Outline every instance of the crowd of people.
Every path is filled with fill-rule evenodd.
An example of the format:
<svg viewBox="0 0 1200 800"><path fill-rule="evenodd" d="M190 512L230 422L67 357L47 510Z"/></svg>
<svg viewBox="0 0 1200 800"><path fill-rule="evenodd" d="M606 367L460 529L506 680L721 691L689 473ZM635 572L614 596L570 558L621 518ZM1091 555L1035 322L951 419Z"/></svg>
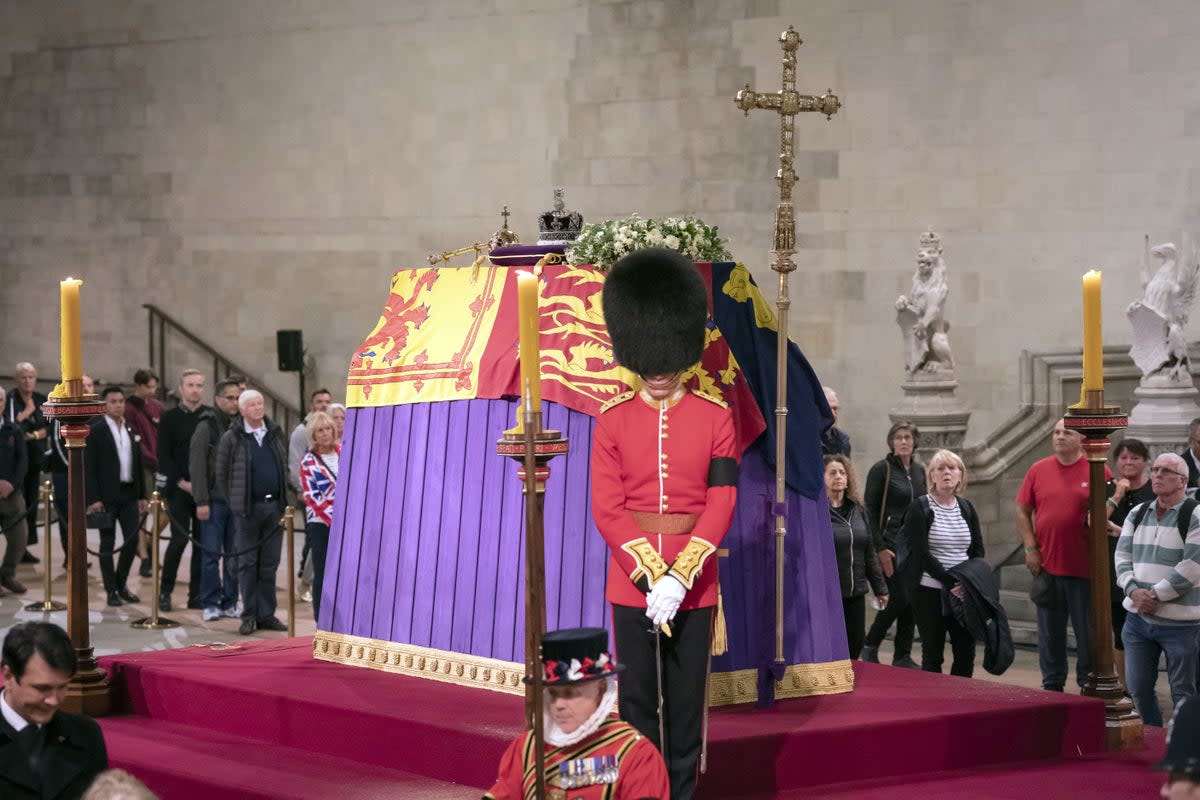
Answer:
<svg viewBox="0 0 1200 800"><path fill-rule="evenodd" d="M848 436L833 426L821 439L825 455L825 479L851 658L877 662L879 644L895 622L893 666L917 668L911 657L914 624L920 635L920 669L941 672L947 637L952 651L951 674L971 677L978 643L986 645L985 667L996 672L1011 662L1013 645L1005 622L991 565L984 558L983 530L973 505L963 496L968 480L966 463L956 453L939 449L925 466L914 459L920 433L912 423L900 421L888 429L886 456L872 466L860 501ZM1111 452L1116 472L1105 465L1108 543L1115 664L1139 713L1148 725L1165 724L1155 692L1160 660L1164 659L1173 706L1196 693L1200 666L1200 511L1194 495L1200 478L1200 419L1191 422L1187 444L1180 454L1165 452L1152 460L1149 446L1135 438L1124 438ZM1081 436L1059 419L1052 433L1052 454L1031 464L1017 492L1015 518L1026 567L1033 578L1029 596L1037 607L1037 649L1043 689L1064 692L1068 677L1068 624L1075 637L1075 681L1082 688L1090 670L1091 559L1088 541L1089 466ZM877 613L870 630L865 632L865 601L872 592ZM825 396L837 415L837 394L827 387ZM981 614L998 622L990 627L978 625Z"/></svg>
<svg viewBox="0 0 1200 800"><path fill-rule="evenodd" d="M167 536L155 601L162 612L171 611L183 554L192 546L186 606L201 611L205 623L237 618L244 636L259 630L284 631L288 627L276 617L276 578L282 547L282 518L285 505L303 506L306 513L304 575L313 575L305 594L318 614L346 411L325 388L312 392L307 417L287 434L267 416L263 394L247 386L245 377L231 374L217 383L208 405L205 376L197 369L182 370L169 409L160 398L158 374L147 368L134 371L130 389L115 383L98 388L90 377L83 377L84 392L95 393L105 406L86 439L85 484L87 526L100 534L97 559L108 607L143 602L128 583L140 554L140 577L150 578L149 535L157 520ZM0 390L0 529L7 545L0 566L0 593L24 594L27 589L16 577L19 564L39 562L31 547L37 540L40 485L49 474L58 520L67 520L67 455L57 427L43 412L46 396L36 390L38 372L31 362L16 365L16 387ZM149 500L157 490L163 502L163 514L149 514ZM58 525L66 565L67 525Z"/></svg>

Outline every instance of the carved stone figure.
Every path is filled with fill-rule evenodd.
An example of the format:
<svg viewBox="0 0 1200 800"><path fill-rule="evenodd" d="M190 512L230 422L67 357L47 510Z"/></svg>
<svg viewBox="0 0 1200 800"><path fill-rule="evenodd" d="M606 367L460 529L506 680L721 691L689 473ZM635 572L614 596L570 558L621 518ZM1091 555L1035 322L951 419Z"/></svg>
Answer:
<svg viewBox="0 0 1200 800"><path fill-rule="evenodd" d="M565 209L564 192L562 188L555 188L554 193L553 209L544 213L539 216L539 237L538 244L544 244L573 241L581 231L583 224L582 215L577 212Z"/></svg>
<svg viewBox="0 0 1200 800"><path fill-rule="evenodd" d="M1129 305L1127 313L1134 330L1134 343L1129 353L1143 374L1143 384L1151 381L1171 385L1191 385L1187 343L1184 333L1200 276L1200 261L1191 247L1181 259L1175 245L1169 242L1150 248L1147 235L1141 266L1143 297ZM1157 259L1161 264L1152 271L1146 254Z"/></svg>
<svg viewBox="0 0 1200 800"><path fill-rule="evenodd" d="M896 300L897 318L904 340L907 373L910 379L921 373L953 373L954 365L948 336L949 324L944 318L944 308L948 293L948 287L940 237L930 228L920 239L912 285L909 295L902 295Z"/></svg>

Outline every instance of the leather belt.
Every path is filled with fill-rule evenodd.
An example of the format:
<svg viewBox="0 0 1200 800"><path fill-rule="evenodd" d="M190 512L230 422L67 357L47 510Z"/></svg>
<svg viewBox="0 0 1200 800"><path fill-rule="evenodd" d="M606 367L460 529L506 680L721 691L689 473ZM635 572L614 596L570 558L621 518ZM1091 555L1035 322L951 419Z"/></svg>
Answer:
<svg viewBox="0 0 1200 800"><path fill-rule="evenodd" d="M653 534L672 535L691 534L700 515L683 513L669 514L635 511L630 511L631 515L642 531Z"/></svg>

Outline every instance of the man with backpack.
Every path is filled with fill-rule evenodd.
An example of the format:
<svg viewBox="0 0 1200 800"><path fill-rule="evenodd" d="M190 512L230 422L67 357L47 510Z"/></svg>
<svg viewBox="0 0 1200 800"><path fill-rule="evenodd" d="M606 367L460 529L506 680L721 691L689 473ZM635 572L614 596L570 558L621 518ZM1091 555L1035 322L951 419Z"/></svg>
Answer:
<svg viewBox="0 0 1200 800"><path fill-rule="evenodd" d="M1124 606L1128 612L1122 634L1125 647L1127 685L1136 708L1147 725L1163 726L1163 719L1155 691L1160 654L1165 654L1173 705L1196 693L1196 678L1200 652L1200 518L1196 513L1197 501L1186 497L1188 471L1186 462L1177 454L1164 453L1156 459L1150 473L1155 499L1137 506L1128 516L1118 541L1115 558L1118 585L1125 595Z"/></svg>

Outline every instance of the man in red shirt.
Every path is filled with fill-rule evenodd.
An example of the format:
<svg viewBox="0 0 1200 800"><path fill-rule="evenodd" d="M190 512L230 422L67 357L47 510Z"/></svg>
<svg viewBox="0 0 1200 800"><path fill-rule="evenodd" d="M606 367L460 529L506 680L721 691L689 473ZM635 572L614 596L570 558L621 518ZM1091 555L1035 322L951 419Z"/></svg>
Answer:
<svg viewBox="0 0 1200 800"><path fill-rule="evenodd" d="M673 800L688 800L694 793L701 748L708 658L717 594L717 549L729 526L737 493L737 451L731 412L721 400L683 389L682 372L699 361L704 346L708 304L705 283L690 261L671 251L648 248L625 257L608 272L603 292L603 307L616 361L641 377L641 389L615 398L602 408L595 426L591 457L592 507L594 519L611 552L606 597L612 605L617 654L630 670L620 695L620 716L653 742L665 756Z"/></svg>
<svg viewBox="0 0 1200 800"><path fill-rule="evenodd" d="M1026 474L1017 496L1017 526L1024 545L1026 566L1034 576L1045 570L1051 580L1054 600L1047 606L1039 606L1037 613L1039 663L1042 672L1043 688L1053 691L1063 691L1068 673L1066 627L1069 618L1076 638L1076 676L1081 687L1089 671L1090 569L1087 517L1089 490L1089 466L1082 449L1082 436L1067 428L1060 418L1053 431L1053 455L1035 462ZM1105 478L1112 478L1112 472L1106 467Z"/></svg>

